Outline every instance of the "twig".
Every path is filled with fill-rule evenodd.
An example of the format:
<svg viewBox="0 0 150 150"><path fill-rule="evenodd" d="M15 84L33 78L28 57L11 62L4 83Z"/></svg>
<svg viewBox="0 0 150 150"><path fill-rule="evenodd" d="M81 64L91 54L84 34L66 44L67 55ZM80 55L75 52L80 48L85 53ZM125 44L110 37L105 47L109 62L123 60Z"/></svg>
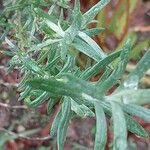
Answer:
<svg viewBox="0 0 150 150"><path fill-rule="evenodd" d="M0 65L0 69L6 70L6 67L2 65Z"/></svg>
<svg viewBox="0 0 150 150"><path fill-rule="evenodd" d="M20 138L32 141L43 141L51 139L50 135L43 137L28 137L21 134L18 134L8 130L4 128L1 128L0 126L0 130L5 132L8 133L8 134L13 136L17 138Z"/></svg>
<svg viewBox="0 0 150 150"><path fill-rule="evenodd" d="M3 85L7 87L12 87L10 86L18 87L18 83L11 83L5 82L2 80L0 80L0 85Z"/></svg>
<svg viewBox="0 0 150 150"><path fill-rule="evenodd" d="M5 103L1 103L0 101L0 106L3 107L11 109L28 109L27 106L23 105L17 106L12 106Z"/></svg>
<svg viewBox="0 0 150 150"><path fill-rule="evenodd" d="M131 28L131 31L138 32L150 32L150 26L138 26Z"/></svg>

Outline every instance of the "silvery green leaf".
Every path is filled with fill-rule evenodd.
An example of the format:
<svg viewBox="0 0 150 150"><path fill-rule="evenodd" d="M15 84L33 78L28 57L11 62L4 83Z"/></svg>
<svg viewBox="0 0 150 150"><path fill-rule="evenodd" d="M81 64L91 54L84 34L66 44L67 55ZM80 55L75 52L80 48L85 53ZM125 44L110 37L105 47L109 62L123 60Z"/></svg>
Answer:
<svg viewBox="0 0 150 150"><path fill-rule="evenodd" d="M103 74L97 82L96 81L96 86L100 86L109 76L111 73L112 69L111 68L107 68Z"/></svg>
<svg viewBox="0 0 150 150"><path fill-rule="evenodd" d="M59 26L49 20L45 20L45 23L54 31L59 35L62 37L64 37L65 33Z"/></svg>
<svg viewBox="0 0 150 150"><path fill-rule="evenodd" d="M52 111L53 106L57 103L58 99L56 98L57 99L53 98L50 98L50 100L48 102L47 108L47 112L49 115Z"/></svg>
<svg viewBox="0 0 150 150"><path fill-rule="evenodd" d="M104 150L105 148L106 143L107 139L107 126L106 119L103 109L100 104L99 102L95 102L94 104L95 108L96 118L96 132L95 139L94 150Z"/></svg>
<svg viewBox="0 0 150 150"><path fill-rule="evenodd" d="M69 124L69 122L71 115L71 102L69 98L65 97L63 102L62 105L62 115L58 126L57 135L57 146L58 150L63 150L64 148L64 144L66 136L67 129Z"/></svg>
<svg viewBox="0 0 150 150"><path fill-rule="evenodd" d="M58 128L59 122L60 124L60 120L62 116L62 110L59 110L56 115L51 127L50 131L50 135L52 138L56 136Z"/></svg>
<svg viewBox="0 0 150 150"><path fill-rule="evenodd" d="M83 22L82 24L83 28L86 24L90 23L99 12L99 11L107 5L110 1L111 0L102 0L99 2L91 8L85 13L84 12L83 18Z"/></svg>
<svg viewBox="0 0 150 150"><path fill-rule="evenodd" d="M30 52L34 51L38 51L45 47L50 45L54 43L60 42L62 40L60 39L53 39L55 40L51 39L48 39L48 40L41 42L43 43L37 44L31 47L28 51Z"/></svg>
<svg viewBox="0 0 150 150"><path fill-rule="evenodd" d="M138 78L138 81L143 77L145 73L150 67L150 50L149 48L137 65L134 71L131 72L128 77L125 81L125 82L129 82L130 84L131 79ZM116 90L119 91L126 88L125 86L124 88L124 83Z"/></svg>
<svg viewBox="0 0 150 150"><path fill-rule="evenodd" d="M95 95L96 90L94 86L92 84L82 80L68 73L69 74L65 73L64 74L60 74L58 78L51 77L47 79L41 78L37 78L29 80L25 83L34 89L38 89L49 92L49 93L58 97L59 96L70 96L72 98L76 98L81 100L86 97L85 96L89 95L89 97L91 97Z"/></svg>
<svg viewBox="0 0 150 150"><path fill-rule="evenodd" d="M102 50L99 46L93 39L83 32L79 32L78 35L78 36L92 47L94 51L94 54L95 52L97 56L101 59L105 58L107 56Z"/></svg>
<svg viewBox="0 0 150 150"><path fill-rule="evenodd" d="M71 102L71 110L73 111L79 116L83 118L87 116L92 117L94 117L96 115L92 112L94 111L92 111L86 106L84 104L80 105L75 101L72 99Z"/></svg>
<svg viewBox="0 0 150 150"><path fill-rule="evenodd" d="M144 121L149 122L150 122L150 110L145 108L141 106L139 106L132 104L128 104L126 105L122 105L123 110L128 113L134 116L136 116L142 118Z"/></svg>
<svg viewBox="0 0 150 150"><path fill-rule="evenodd" d="M125 114L126 123L127 125L127 129L131 132L137 135L138 136L146 138L149 136L147 131L136 121L130 116L127 114ZM101 106L102 106L105 112L106 113L108 114L106 115L112 116L111 108L109 103L105 101L99 101Z"/></svg>
<svg viewBox="0 0 150 150"><path fill-rule="evenodd" d="M52 67L60 60L60 56L58 56L52 60L49 64L47 64L45 68L47 70L52 68L50 67Z"/></svg>
<svg viewBox="0 0 150 150"><path fill-rule="evenodd" d="M126 150L127 148L127 129L125 117L120 105L114 102L111 102L112 111L113 127L113 134L114 132L113 139L113 150Z"/></svg>
<svg viewBox="0 0 150 150"><path fill-rule="evenodd" d="M37 107L43 103L48 99L49 95L49 93L45 92L42 93L42 94L32 101L31 102L30 97L25 98L25 100L24 100L27 105L32 108L36 108Z"/></svg>
<svg viewBox="0 0 150 150"><path fill-rule="evenodd" d="M91 77L95 75L101 71L101 69L105 69L106 65L107 66L118 57L119 57L121 51L116 51L118 52L115 52L109 55L108 56L97 63L90 68L84 71L83 72L80 77L85 80L87 80L91 78Z"/></svg>
<svg viewBox="0 0 150 150"><path fill-rule="evenodd" d="M73 46L74 47L81 52L93 59L98 62L102 59L101 58L99 54L98 56L97 54L93 48L87 43L81 39L79 38L75 38L72 44Z"/></svg>
<svg viewBox="0 0 150 150"><path fill-rule="evenodd" d="M126 114L125 115L126 121L128 130L133 133L137 135L138 136L146 138L150 136L149 135L148 131L145 130L144 127L141 126L138 122L133 119L134 118Z"/></svg>
<svg viewBox="0 0 150 150"><path fill-rule="evenodd" d="M150 94L150 89L139 89L137 90L131 89L127 90L121 90L121 91L111 95L108 97L106 97L107 100L110 101L108 100L112 101L111 100L119 102L123 102L125 104L135 104L140 105L149 104L150 102L150 98L149 100Z"/></svg>
<svg viewBox="0 0 150 150"><path fill-rule="evenodd" d="M120 79L122 76L125 70L126 66L128 62L129 57L129 53L131 49L131 42L129 39L125 44L121 52L121 54L119 58L118 63L115 70L113 72L108 78L108 79L103 82L99 87L100 90L101 88L101 92L104 93L115 84L117 83L118 79Z"/></svg>
<svg viewBox="0 0 150 150"><path fill-rule="evenodd" d="M34 10L36 14L42 18L43 20L45 18L49 20L53 20L54 18L54 16L49 14L45 12L41 9L39 8L35 8Z"/></svg>
<svg viewBox="0 0 150 150"><path fill-rule="evenodd" d="M96 35L97 35L105 30L104 28L90 28L92 29L87 29L83 31L84 33L91 37L91 36Z"/></svg>

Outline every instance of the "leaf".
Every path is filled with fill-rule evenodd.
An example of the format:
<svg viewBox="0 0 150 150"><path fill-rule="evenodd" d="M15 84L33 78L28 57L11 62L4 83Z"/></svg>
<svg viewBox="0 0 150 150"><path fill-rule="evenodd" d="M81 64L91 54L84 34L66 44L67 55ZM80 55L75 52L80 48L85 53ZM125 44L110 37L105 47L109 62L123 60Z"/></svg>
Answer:
<svg viewBox="0 0 150 150"><path fill-rule="evenodd" d="M60 49L61 49L60 53L61 59L65 61L65 59L67 55L69 47L70 46L66 43L66 39L67 41L69 39L68 35L66 38L66 33L63 39L60 43Z"/></svg>
<svg viewBox="0 0 150 150"><path fill-rule="evenodd" d="M113 144L114 144L113 147L114 150L126 150L127 148L127 129L125 117L121 108L119 105L119 104L112 102L111 101L112 110L113 126L114 137L112 138L114 138L113 141L114 141Z"/></svg>
<svg viewBox="0 0 150 150"><path fill-rule="evenodd" d="M83 16L83 21L82 25L83 27L90 22L91 22L101 9L105 7L110 1L111 0L102 0L99 2L85 13Z"/></svg>
<svg viewBox="0 0 150 150"><path fill-rule="evenodd" d="M37 8L34 9L34 10L36 14L42 18L42 19L47 18L45 19L51 20L55 19L53 15L50 15L42 10L43 9Z"/></svg>
<svg viewBox="0 0 150 150"><path fill-rule="evenodd" d="M73 12L72 15L73 13L73 17L80 12L80 0L75 0Z"/></svg>
<svg viewBox="0 0 150 150"><path fill-rule="evenodd" d="M14 44L6 37L5 36L5 41L10 47L11 48L15 50L15 51L18 50L19 52L19 48Z"/></svg>
<svg viewBox="0 0 150 150"><path fill-rule="evenodd" d="M50 63L46 65L45 69L48 70L49 70L60 60L60 56L58 56L54 58Z"/></svg>
<svg viewBox="0 0 150 150"><path fill-rule="evenodd" d="M37 44L31 47L28 51L30 52L34 51L38 51L45 47L50 45L61 41L61 39L53 39L55 40L51 39L48 39L48 40L41 42L43 43Z"/></svg>
<svg viewBox="0 0 150 150"><path fill-rule="evenodd" d="M95 108L96 118L96 132L95 139L94 150L104 150L105 148L106 143L107 139L107 125L105 115L103 109L99 103L98 102L94 104Z"/></svg>
<svg viewBox="0 0 150 150"><path fill-rule="evenodd" d="M149 60L150 56L150 49L148 49L142 58L137 65L136 69L132 72L129 74L128 79L132 76L136 75L136 77L137 75L140 80L144 75L146 71L150 68L150 58Z"/></svg>
<svg viewBox="0 0 150 150"><path fill-rule="evenodd" d="M55 58L59 56L60 58L60 52L58 51L58 47L59 48L57 43L54 44L53 45L52 43L51 48L48 54L48 64L50 64Z"/></svg>
<svg viewBox="0 0 150 150"><path fill-rule="evenodd" d="M149 45L149 39L143 39L145 40L141 41L134 46L131 52L131 58L132 58L136 60L140 58L140 55L143 49L148 49Z"/></svg>
<svg viewBox="0 0 150 150"><path fill-rule="evenodd" d="M112 70L110 69L112 68L107 68L106 70L98 81L96 82L96 86L100 86L109 76L110 75Z"/></svg>
<svg viewBox="0 0 150 150"><path fill-rule="evenodd" d="M104 28L90 28L92 29L87 29L83 31L84 33L90 37L94 35L97 35L105 30Z"/></svg>
<svg viewBox="0 0 150 150"><path fill-rule="evenodd" d="M59 35L62 37L64 37L65 33L61 28L54 23L49 20L45 20L45 23L54 31Z"/></svg>
<svg viewBox="0 0 150 150"><path fill-rule="evenodd" d="M132 104L126 104L128 105L124 105L122 106L124 111L125 111L125 112L138 117L142 118L144 121L149 122L150 122L150 110L143 107Z"/></svg>
<svg viewBox="0 0 150 150"><path fill-rule="evenodd" d="M56 115L51 127L50 131L50 135L52 138L56 136L58 128L58 126L60 122L60 120L62 116L62 111L61 110L59 111L58 112Z"/></svg>
<svg viewBox="0 0 150 150"><path fill-rule="evenodd" d="M82 104L83 105L80 105L75 101L72 99L71 100L71 110L75 112L78 116L83 117L83 118L87 116L92 117L96 116L95 115L93 112L93 111L90 110L87 106Z"/></svg>
<svg viewBox="0 0 150 150"><path fill-rule="evenodd" d="M70 96L72 98L78 99L82 100L83 98L83 93L87 93L92 96L95 94L95 88L92 84L75 77L72 75L68 73L69 74L65 73L64 74L60 74L62 75L57 78L51 77L47 79L40 78L32 79L27 81L26 84L30 86L34 89L38 89L49 92L49 93L58 97L59 96Z"/></svg>
<svg viewBox="0 0 150 150"><path fill-rule="evenodd" d="M115 84L117 83L118 79L120 79L122 76L125 70L127 63L128 63L129 53L131 49L131 44L129 39L124 46L123 48L119 59L121 60L118 61L118 65L117 65L115 70L113 72L108 78L108 79L99 86L99 88L101 91L101 93L104 93L111 87Z"/></svg>
<svg viewBox="0 0 150 150"><path fill-rule="evenodd" d="M84 71L83 72L80 77L81 78L85 80L91 79L90 78L98 73L99 73L100 70L105 68L107 66L118 57L119 57L121 51L116 51L118 52L115 52L109 55L105 58L100 61L90 68Z"/></svg>
<svg viewBox="0 0 150 150"><path fill-rule="evenodd" d="M47 111L48 114L50 114L54 105L57 103L58 99L51 98L48 102Z"/></svg>
<svg viewBox="0 0 150 150"><path fill-rule="evenodd" d="M62 106L62 115L58 126L57 135L57 144L58 150L63 150L64 143L66 135L67 129L68 127L71 114L71 102L69 98L64 98L64 100Z"/></svg>
<svg viewBox="0 0 150 150"><path fill-rule="evenodd" d="M66 35L70 35L69 36L70 39L68 39L72 41L70 42L72 42L78 33L78 32L80 29L81 28L82 16L80 12L78 12L74 18L74 19L71 25L70 26L65 32ZM66 43L68 43L67 41ZM65 37L64 38L65 40Z"/></svg>
<svg viewBox="0 0 150 150"><path fill-rule="evenodd" d="M150 50L149 48L137 65L134 71L131 72L128 77L125 81L125 82L129 82L128 81L132 79L130 78L135 78L135 77L139 79L139 80L143 77L145 73L150 67L150 58L149 60L150 56ZM126 88L122 85L125 83L121 84L119 88L116 90L119 91L121 90L124 89Z"/></svg>
<svg viewBox="0 0 150 150"><path fill-rule="evenodd" d="M133 133L137 135L138 136L146 138L150 136L149 135L147 131L136 121L130 116L126 114L125 114L127 126L128 130Z"/></svg>
<svg viewBox="0 0 150 150"><path fill-rule="evenodd" d="M65 73L69 71L70 69L71 71L71 69L74 65L75 60L74 57L73 57L69 55L68 54L67 60L63 67L57 76L57 77L63 73Z"/></svg>
<svg viewBox="0 0 150 150"><path fill-rule="evenodd" d="M115 32L119 30L118 29L119 28L124 29L123 28L123 27L126 22L126 17L128 13L128 8L127 10L128 4L126 0L122 0L121 2L120 0L120 6L119 4L117 8L114 12L114 15L112 16L111 21L109 25L109 31L115 33L117 33ZM119 25L118 23L119 21ZM120 29L119 29L120 31L121 31ZM123 31L125 30L122 30Z"/></svg>
<svg viewBox="0 0 150 150"><path fill-rule="evenodd" d="M106 99L111 100L113 100L119 102L123 102L125 104L135 104L140 105L149 104L150 102L150 89L139 89L137 90L133 89L130 89L126 90L122 90L116 93L111 95L111 96L108 97L110 98L106 97Z"/></svg>
<svg viewBox="0 0 150 150"><path fill-rule="evenodd" d="M45 74L43 70L40 68L35 60L28 58L30 57L25 57L23 60L23 64L26 69L32 71L33 71L33 72L43 76Z"/></svg>
<svg viewBox="0 0 150 150"><path fill-rule="evenodd" d="M136 0L129 1L130 5L129 3L130 9L130 13L132 13L138 4L138 1L137 0Z"/></svg>
<svg viewBox="0 0 150 150"><path fill-rule="evenodd" d="M81 26L82 16L80 12L78 12L74 17L74 19L72 23L69 28L65 31L65 34L60 44L61 52L62 59L64 60L67 54L70 43L71 44L78 33L78 30L79 32Z"/></svg>
<svg viewBox="0 0 150 150"><path fill-rule="evenodd" d="M83 40L89 44L94 50L95 54L99 56L100 59L102 59L106 57L106 55L94 40L87 35L83 32L79 32L78 36Z"/></svg>
<svg viewBox="0 0 150 150"><path fill-rule="evenodd" d="M127 114L125 114L126 123L127 125L127 129L131 132L137 135L138 136L147 138L148 136L148 134L146 130L136 121L130 116ZM99 101L101 106L102 106L105 112L110 116L112 115L111 108L109 103L105 101Z"/></svg>
<svg viewBox="0 0 150 150"><path fill-rule="evenodd" d="M27 105L32 108L36 108L37 107L46 101L49 96L50 95L46 92L43 92L41 95L32 101L30 100L30 96L29 96L26 98L25 98L24 102L25 100L26 105Z"/></svg>
<svg viewBox="0 0 150 150"><path fill-rule="evenodd" d="M19 100L21 100L28 96L32 89L30 86L26 86L25 90L20 94Z"/></svg>
<svg viewBox="0 0 150 150"><path fill-rule="evenodd" d="M98 62L101 60L101 56L100 58L98 54L97 56L97 52L95 52L95 51L89 44L82 40L78 38L75 38L73 44L72 43L73 47L74 47L80 51L81 52L93 59Z"/></svg>

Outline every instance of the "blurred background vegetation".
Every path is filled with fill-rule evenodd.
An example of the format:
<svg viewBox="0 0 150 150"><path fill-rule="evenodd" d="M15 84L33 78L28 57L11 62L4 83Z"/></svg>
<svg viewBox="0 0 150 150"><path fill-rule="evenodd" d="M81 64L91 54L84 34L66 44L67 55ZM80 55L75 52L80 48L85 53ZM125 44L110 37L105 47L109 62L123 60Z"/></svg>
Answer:
<svg viewBox="0 0 150 150"><path fill-rule="evenodd" d="M59 104L56 105L51 116L48 116L46 112L46 103L35 110L28 109L23 103L18 101L17 83L18 84L20 75L17 69L8 74L6 66L9 59L9 48L4 38L7 36L15 38L14 33L18 31L21 37L20 42L25 43L24 29L20 31L20 26L11 23L14 18L14 11L18 9L24 14L24 17L28 17L24 10L28 9L28 5L32 4L38 6L46 12L53 2L52 0L30 0L26 1L20 0L19 1L13 0L0 0L0 149L13 150L37 150L56 150L56 143L55 139L50 139L49 134L49 130ZM134 69L136 64L141 57L150 46L150 0L112 0L97 16L95 20L90 26L100 27L104 31L100 34L93 37L95 40L102 48L105 52L110 53L111 51L119 49L129 37L130 37L133 42L131 55L130 56L131 60L126 69L126 74ZM77 118L72 121L68 131L68 138L65 146L65 150L87 150L92 148L95 129L94 124L95 120L92 118ZM150 144L149 139L141 139L129 133L129 144L132 150L145 150L150 149ZM81 0L81 10L84 12L98 2L100 0ZM143 87L150 88L150 71L148 71L146 75L142 80L140 86ZM149 132L150 130L150 124L136 118ZM84 67L84 56L80 55L80 65ZM74 5L74 0L70 0L70 5ZM111 139L113 135L109 134L109 142ZM30 21L35 21L33 15ZM64 4L68 2L67 0L63 0ZM60 7L66 7L66 5L60 5ZM19 23L20 18L16 19ZM42 35L39 33L39 39ZM96 76L93 80L97 80ZM107 145L108 150L110 145ZM1 12L5 11L5 13Z"/></svg>

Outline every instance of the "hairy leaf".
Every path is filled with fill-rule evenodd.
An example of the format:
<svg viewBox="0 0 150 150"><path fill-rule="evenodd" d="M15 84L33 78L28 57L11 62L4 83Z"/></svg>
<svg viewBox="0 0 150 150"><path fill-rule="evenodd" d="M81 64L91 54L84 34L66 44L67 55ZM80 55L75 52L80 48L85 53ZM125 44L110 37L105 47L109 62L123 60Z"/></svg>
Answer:
<svg viewBox="0 0 150 150"><path fill-rule="evenodd" d="M101 103L95 102L94 107L95 105L96 120L96 132L95 139L94 150L104 150L105 148L106 143L107 139L107 125L105 115L103 109L100 104Z"/></svg>
<svg viewBox="0 0 150 150"><path fill-rule="evenodd" d="M113 142L114 140L113 145L113 149L116 150L116 149L121 150L126 150L127 148L127 130L125 117L121 108L121 106L119 106L119 104L112 102L111 101L112 110L113 126L114 134L113 139L114 137Z"/></svg>

